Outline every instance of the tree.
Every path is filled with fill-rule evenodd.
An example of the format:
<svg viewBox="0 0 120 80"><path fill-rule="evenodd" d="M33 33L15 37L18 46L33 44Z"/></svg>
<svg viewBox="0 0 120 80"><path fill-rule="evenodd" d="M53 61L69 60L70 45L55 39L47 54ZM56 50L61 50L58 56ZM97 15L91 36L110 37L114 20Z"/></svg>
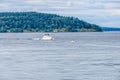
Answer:
<svg viewBox="0 0 120 80"><path fill-rule="evenodd" d="M0 13L0 32L10 32L8 31L15 32L22 32L26 31L35 32L54 32L52 31L57 30L59 32L72 32L89 31L100 31L101 33L102 29L97 25L88 23L84 21L77 19L79 18L69 17L61 16L54 14L36 13L38 12L7 12L3 13Z"/></svg>

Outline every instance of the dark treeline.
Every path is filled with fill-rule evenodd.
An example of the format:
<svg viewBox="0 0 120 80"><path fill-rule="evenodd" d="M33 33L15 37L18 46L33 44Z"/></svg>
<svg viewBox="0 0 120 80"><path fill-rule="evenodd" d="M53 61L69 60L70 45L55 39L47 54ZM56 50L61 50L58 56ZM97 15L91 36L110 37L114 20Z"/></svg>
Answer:
<svg viewBox="0 0 120 80"><path fill-rule="evenodd" d="M102 29L102 31L120 31L120 28L108 27L101 27Z"/></svg>
<svg viewBox="0 0 120 80"><path fill-rule="evenodd" d="M94 24L90 24L81 20L77 19L79 18L70 17L66 17L53 14L38 13L36 12L3 12L5 13L0 13L0 32L94 32L98 31L100 32L102 31L100 27L99 26Z"/></svg>

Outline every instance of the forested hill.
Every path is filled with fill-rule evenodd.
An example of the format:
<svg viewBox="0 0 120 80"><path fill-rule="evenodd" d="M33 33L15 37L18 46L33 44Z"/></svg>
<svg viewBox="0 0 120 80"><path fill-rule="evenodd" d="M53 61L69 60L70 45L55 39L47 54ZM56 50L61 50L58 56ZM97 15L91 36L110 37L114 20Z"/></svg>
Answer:
<svg viewBox="0 0 120 80"><path fill-rule="evenodd" d="M53 14L49 14L33 12L4 12L0 13L0 32L95 32L97 31L101 32L102 31L100 27L94 24L90 24L84 21L77 19L79 18L70 17L66 17Z"/></svg>
<svg viewBox="0 0 120 80"><path fill-rule="evenodd" d="M108 27L101 27L103 31L120 31L120 28Z"/></svg>

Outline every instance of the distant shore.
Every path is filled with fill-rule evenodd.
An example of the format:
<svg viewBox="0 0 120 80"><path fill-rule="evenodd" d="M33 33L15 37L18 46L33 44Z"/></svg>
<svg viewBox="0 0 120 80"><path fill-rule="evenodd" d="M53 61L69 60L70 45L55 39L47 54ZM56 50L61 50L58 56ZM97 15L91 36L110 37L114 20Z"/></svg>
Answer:
<svg viewBox="0 0 120 80"><path fill-rule="evenodd" d="M55 14L49 14L33 12L1 12L0 15L0 32L17 32L15 33L20 32L102 32L102 31L101 27L95 24L92 24L85 21L81 20L77 18L71 17L60 16Z"/></svg>

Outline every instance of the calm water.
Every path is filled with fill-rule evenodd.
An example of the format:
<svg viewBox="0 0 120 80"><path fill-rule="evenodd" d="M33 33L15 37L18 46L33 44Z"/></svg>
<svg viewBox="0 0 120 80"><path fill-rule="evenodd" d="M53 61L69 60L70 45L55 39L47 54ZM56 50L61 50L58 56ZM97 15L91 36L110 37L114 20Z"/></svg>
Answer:
<svg viewBox="0 0 120 80"><path fill-rule="evenodd" d="M1 33L0 36L0 80L119 80L120 78L120 32L109 32L105 33L106 32L102 33L49 33L56 39L52 41L45 41L37 40L42 37L43 33L16 33Z"/></svg>

